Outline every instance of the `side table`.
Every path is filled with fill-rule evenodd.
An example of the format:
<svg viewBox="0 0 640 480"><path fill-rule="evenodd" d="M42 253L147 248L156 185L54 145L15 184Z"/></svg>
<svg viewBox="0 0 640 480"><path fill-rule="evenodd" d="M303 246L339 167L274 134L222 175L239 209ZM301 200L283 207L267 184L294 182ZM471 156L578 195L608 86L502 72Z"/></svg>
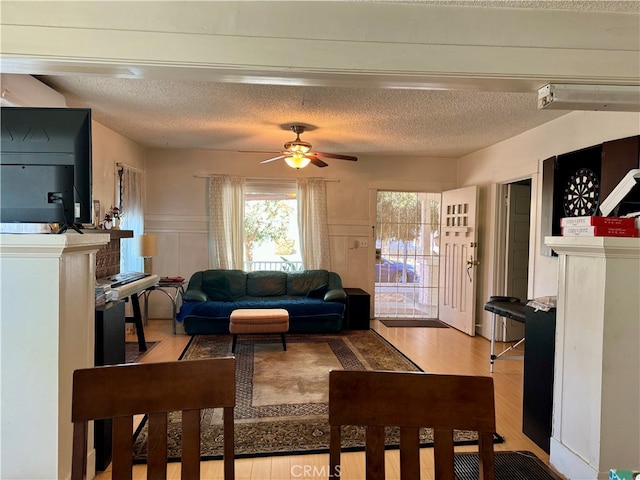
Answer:
<svg viewBox="0 0 640 480"><path fill-rule="evenodd" d="M363 290L358 288L344 288L347 298L346 302L345 321L345 328L353 330L368 330L370 327L370 294Z"/></svg>
<svg viewBox="0 0 640 480"><path fill-rule="evenodd" d="M185 280L178 281L172 280L166 280L160 279L157 285L148 288L144 291L145 307L145 324L148 319L148 297L152 291L159 291L166 295L172 301L172 312L173 334L176 334L177 313L178 303L178 297L181 301L184 293L184 286Z"/></svg>

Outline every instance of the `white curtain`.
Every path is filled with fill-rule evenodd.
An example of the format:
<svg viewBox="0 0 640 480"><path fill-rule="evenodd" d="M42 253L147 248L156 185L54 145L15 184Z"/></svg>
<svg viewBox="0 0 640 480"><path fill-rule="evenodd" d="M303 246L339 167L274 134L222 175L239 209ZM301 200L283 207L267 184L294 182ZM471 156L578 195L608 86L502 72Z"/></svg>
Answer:
<svg viewBox="0 0 640 480"><path fill-rule="evenodd" d="M144 196L144 172L134 168L121 164L118 168L119 179L118 184L118 206L122 213L120 228L124 230L133 230L134 238L122 239L120 243L121 251L120 272L141 272L144 270L142 257L140 257L139 246L139 241L140 237L144 232L144 212L143 208Z"/></svg>
<svg viewBox="0 0 640 480"><path fill-rule="evenodd" d="M297 194L298 208L298 223L299 229L302 261L305 269L322 269L331 270L330 259L329 233L328 229L326 189L325 181L320 179L306 178L297 180L298 190Z"/></svg>
<svg viewBox="0 0 640 480"><path fill-rule="evenodd" d="M244 269L244 213L245 191L245 179L240 177L216 176L208 178L209 220L209 268L232 269Z"/></svg>

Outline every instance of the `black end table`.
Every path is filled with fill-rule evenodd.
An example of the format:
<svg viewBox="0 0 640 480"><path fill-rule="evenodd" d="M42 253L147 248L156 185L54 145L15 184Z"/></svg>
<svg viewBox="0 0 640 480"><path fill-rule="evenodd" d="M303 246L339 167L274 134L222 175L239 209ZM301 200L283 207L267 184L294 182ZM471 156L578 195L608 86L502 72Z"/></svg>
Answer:
<svg viewBox="0 0 640 480"><path fill-rule="evenodd" d="M345 317L345 329L358 330L368 330L370 327L370 294L359 288L344 288L347 295Z"/></svg>

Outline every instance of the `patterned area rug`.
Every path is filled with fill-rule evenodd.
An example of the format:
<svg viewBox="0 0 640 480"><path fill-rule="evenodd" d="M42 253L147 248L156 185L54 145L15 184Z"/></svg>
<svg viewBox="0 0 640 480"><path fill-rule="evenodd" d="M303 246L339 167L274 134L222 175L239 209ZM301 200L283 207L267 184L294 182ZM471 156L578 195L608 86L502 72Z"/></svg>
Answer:
<svg viewBox="0 0 640 480"><path fill-rule="evenodd" d="M329 438L328 411L328 374L330 369L420 371L418 367L374 331L346 331L338 334L314 335L287 335L287 351L283 351L279 336L240 336L236 350L237 372L237 396L235 412L235 448L236 458L274 455L328 453ZM183 354L183 359L211 358L231 355L231 336L227 335L195 335ZM208 409L202 414L202 459L221 459L222 444L221 409ZM169 414L169 456L173 461L180 458L180 413ZM362 450L365 443L362 428L354 427L343 433L343 444L346 450ZM145 421L134 437L134 458L137 463L146 463L146 444L147 432ZM456 443L461 444L476 443L477 439L475 432L456 432ZM421 435L424 446L432 445L432 431L425 429ZM389 430L387 442L390 448L398 445L397 433ZM496 441L501 441L501 437L496 436Z"/></svg>

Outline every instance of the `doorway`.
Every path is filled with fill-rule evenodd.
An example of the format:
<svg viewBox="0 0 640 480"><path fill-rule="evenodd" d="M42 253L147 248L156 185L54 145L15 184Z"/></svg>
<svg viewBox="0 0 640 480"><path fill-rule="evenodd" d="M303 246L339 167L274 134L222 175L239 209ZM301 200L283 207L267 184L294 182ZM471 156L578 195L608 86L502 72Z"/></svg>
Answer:
<svg viewBox="0 0 640 480"><path fill-rule="evenodd" d="M503 207L504 223L504 255L500 256L500 267L498 271L503 272L504 279L502 289L504 295L515 297L526 303L528 295L528 278L530 235L531 189L531 179L527 179L502 185L504 199ZM524 336L524 324L506 318L501 332L497 332L497 338L507 342L517 340Z"/></svg>
<svg viewBox="0 0 640 480"><path fill-rule="evenodd" d="M376 216L376 248L374 286L374 318L398 318L415 319L438 318L439 241L440 193L381 191L377 193Z"/></svg>

